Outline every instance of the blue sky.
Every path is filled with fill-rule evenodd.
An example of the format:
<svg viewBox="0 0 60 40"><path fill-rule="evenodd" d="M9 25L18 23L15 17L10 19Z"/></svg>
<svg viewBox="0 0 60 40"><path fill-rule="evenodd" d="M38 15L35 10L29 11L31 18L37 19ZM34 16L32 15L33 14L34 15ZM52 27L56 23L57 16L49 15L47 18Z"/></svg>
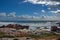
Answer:
<svg viewBox="0 0 60 40"><path fill-rule="evenodd" d="M11 17L12 16L13 17L19 16L21 18L22 15L22 19L23 17L29 17L30 18L32 16L32 17L36 17L37 16L37 17L43 16L46 17L47 16L48 17L48 16L52 18L54 16L54 17L57 17L58 18L60 14L60 1L59 0L58 1L57 0L56 1L49 0L49 1L48 0L44 0L42 1L42 0L0 0L0 17ZM51 16L53 16L51 17Z"/></svg>

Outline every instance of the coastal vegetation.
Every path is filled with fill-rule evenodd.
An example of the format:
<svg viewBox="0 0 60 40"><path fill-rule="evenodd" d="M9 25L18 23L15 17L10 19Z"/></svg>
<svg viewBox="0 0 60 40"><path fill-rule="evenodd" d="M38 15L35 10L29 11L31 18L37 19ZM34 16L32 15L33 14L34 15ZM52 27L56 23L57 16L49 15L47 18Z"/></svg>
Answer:
<svg viewBox="0 0 60 40"><path fill-rule="evenodd" d="M6 33L0 31L0 38L14 38L14 36L6 35Z"/></svg>
<svg viewBox="0 0 60 40"><path fill-rule="evenodd" d="M13 36L7 35L3 32L0 32L0 38L10 38L21 37L26 37L37 38L42 38L47 39L45 38L49 39L52 38L50 39L55 38L60 38L60 34L50 33L49 34L45 33L40 35L31 34L27 34L23 35L23 34L19 36Z"/></svg>

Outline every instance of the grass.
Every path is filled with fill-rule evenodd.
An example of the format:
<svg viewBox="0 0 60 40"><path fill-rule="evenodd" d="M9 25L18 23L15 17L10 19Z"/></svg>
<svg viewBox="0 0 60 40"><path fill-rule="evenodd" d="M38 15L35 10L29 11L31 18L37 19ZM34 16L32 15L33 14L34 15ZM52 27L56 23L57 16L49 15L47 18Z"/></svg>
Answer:
<svg viewBox="0 0 60 40"><path fill-rule="evenodd" d="M26 37L37 38L49 38L47 39L54 38L60 38L60 34L50 33L44 33L40 35L31 34L27 34L23 35L23 34L19 36L13 36L7 35L3 32L0 32L0 38L10 38L21 37Z"/></svg>
<svg viewBox="0 0 60 40"><path fill-rule="evenodd" d="M0 38L13 38L14 36L5 35L7 34L5 33L0 31Z"/></svg>
<svg viewBox="0 0 60 40"><path fill-rule="evenodd" d="M60 36L60 34L50 33L46 34L48 33L43 33L45 34L37 35L31 34L26 36L26 37L37 38L59 38Z"/></svg>

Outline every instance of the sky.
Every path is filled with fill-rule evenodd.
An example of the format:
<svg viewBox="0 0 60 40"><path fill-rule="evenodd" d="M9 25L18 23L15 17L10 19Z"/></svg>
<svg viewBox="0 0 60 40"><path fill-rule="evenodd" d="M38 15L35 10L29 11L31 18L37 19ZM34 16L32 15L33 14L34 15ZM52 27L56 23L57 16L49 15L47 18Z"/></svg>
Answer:
<svg viewBox="0 0 60 40"><path fill-rule="evenodd" d="M13 20L19 19L17 20L24 19L35 19L33 20L39 19L37 20L43 19L47 19L51 20L51 19L55 20L56 19L60 20L60 0L0 0L0 20L8 20L8 19L12 20L15 19Z"/></svg>

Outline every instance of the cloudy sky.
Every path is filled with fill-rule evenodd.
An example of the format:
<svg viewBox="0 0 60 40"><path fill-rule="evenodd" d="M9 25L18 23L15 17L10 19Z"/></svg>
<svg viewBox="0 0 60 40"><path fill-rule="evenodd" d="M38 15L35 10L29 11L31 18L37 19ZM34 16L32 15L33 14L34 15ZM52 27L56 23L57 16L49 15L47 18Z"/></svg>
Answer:
<svg viewBox="0 0 60 40"><path fill-rule="evenodd" d="M11 19L11 20L13 19L17 20L16 19L20 20L18 19L35 19L33 20L40 19L50 19L48 20L52 19L56 20L54 19L60 19L60 0L0 0L0 20L3 20L1 19L5 20L12 18ZM7 19L5 19L5 18L6 18Z"/></svg>

